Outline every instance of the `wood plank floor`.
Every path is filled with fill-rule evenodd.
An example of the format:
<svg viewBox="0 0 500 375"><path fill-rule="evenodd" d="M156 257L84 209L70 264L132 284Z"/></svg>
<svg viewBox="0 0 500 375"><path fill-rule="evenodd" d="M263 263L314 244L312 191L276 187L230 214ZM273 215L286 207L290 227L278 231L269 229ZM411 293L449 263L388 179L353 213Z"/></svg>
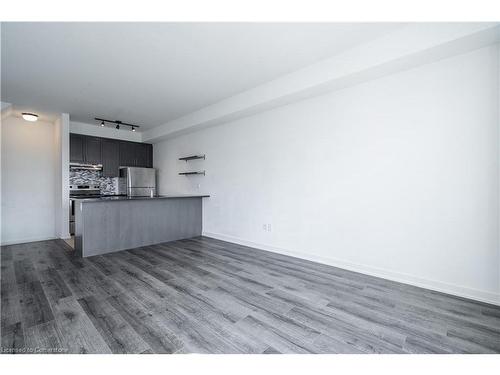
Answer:
<svg viewBox="0 0 500 375"><path fill-rule="evenodd" d="M1 248L1 352L124 353L500 353L500 307L472 301L311 262L258 250L204 237L199 237L84 259L75 257L65 241L58 240L8 246Z"/></svg>

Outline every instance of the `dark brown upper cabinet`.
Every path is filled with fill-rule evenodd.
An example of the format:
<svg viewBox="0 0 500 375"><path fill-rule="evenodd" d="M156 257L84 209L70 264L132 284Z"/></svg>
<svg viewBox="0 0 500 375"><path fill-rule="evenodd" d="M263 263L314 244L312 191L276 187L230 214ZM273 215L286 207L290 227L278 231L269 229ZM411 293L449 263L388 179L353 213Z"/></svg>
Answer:
<svg viewBox="0 0 500 375"><path fill-rule="evenodd" d="M77 134L70 133L70 162L75 163L102 164L101 138L88 136Z"/></svg>
<svg viewBox="0 0 500 375"><path fill-rule="evenodd" d="M102 164L103 168L102 175L106 177L118 177L120 166L143 167L147 167L151 168L153 165L153 146L149 144L134 142L123 141L112 139L76 134L70 133L70 162L77 163Z"/></svg>
<svg viewBox="0 0 500 375"><path fill-rule="evenodd" d="M136 154L135 152L136 148L136 144L131 142L121 141L119 147L119 156L120 166L126 166L135 167L136 165Z"/></svg>
<svg viewBox="0 0 500 375"><path fill-rule="evenodd" d="M141 167L152 167L152 145L150 144L127 142L122 141L120 144L120 166Z"/></svg>
<svg viewBox="0 0 500 375"><path fill-rule="evenodd" d="M84 144L85 136L77 134L72 134L71 132L70 137L70 162L80 163L84 163L85 161L85 148Z"/></svg>
<svg viewBox="0 0 500 375"><path fill-rule="evenodd" d="M85 142L85 162L91 164L102 164L102 152L101 147L102 139L98 137L86 137Z"/></svg>
<svg viewBox="0 0 500 375"><path fill-rule="evenodd" d="M141 167L152 167L152 145L148 144L142 144L140 143L136 145L136 166Z"/></svg>
<svg viewBox="0 0 500 375"><path fill-rule="evenodd" d="M105 177L117 177L119 174L120 159L119 148L119 141L110 139L102 139L102 160L103 168L102 175Z"/></svg>

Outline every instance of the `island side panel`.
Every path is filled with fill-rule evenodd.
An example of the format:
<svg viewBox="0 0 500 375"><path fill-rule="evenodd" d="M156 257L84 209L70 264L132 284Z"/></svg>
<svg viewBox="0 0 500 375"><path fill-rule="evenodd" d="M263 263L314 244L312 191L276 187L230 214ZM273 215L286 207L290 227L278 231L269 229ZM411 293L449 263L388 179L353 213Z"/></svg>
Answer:
<svg viewBox="0 0 500 375"><path fill-rule="evenodd" d="M195 197L191 198L182 198L139 200L87 202L82 204L81 217L82 221L81 226L82 231L81 238L81 256L85 257L171 241L199 236L202 232L202 198Z"/></svg>
<svg viewBox="0 0 500 375"><path fill-rule="evenodd" d="M81 202L77 200L74 202L75 208L75 224L74 245L74 249L76 254L81 257L83 256L83 235L82 237L83 231L83 213L81 209Z"/></svg>

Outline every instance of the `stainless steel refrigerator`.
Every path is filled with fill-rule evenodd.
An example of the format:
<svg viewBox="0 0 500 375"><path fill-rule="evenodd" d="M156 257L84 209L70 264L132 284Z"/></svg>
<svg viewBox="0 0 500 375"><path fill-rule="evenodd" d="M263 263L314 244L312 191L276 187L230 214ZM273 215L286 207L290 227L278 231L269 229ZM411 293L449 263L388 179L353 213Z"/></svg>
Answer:
<svg viewBox="0 0 500 375"><path fill-rule="evenodd" d="M151 197L156 196L156 170L153 168L131 167L120 167L119 174L119 190L120 194L126 194L127 196L146 197Z"/></svg>

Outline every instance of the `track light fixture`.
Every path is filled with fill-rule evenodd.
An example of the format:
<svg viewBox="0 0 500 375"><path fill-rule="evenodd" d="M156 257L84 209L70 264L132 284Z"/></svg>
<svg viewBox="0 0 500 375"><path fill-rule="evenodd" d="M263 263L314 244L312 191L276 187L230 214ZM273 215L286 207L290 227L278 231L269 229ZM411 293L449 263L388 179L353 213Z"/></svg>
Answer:
<svg viewBox="0 0 500 375"><path fill-rule="evenodd" d="M119 130L121 126L126 126L130 127L133 132L136 132L136 128L139 128L140 126L123 122L119 120L110 120L99 118L95 118L96 121L101 121L100 126L103 127L108 123L112 124L116 124L115 127L118 131Z"/></svg>

